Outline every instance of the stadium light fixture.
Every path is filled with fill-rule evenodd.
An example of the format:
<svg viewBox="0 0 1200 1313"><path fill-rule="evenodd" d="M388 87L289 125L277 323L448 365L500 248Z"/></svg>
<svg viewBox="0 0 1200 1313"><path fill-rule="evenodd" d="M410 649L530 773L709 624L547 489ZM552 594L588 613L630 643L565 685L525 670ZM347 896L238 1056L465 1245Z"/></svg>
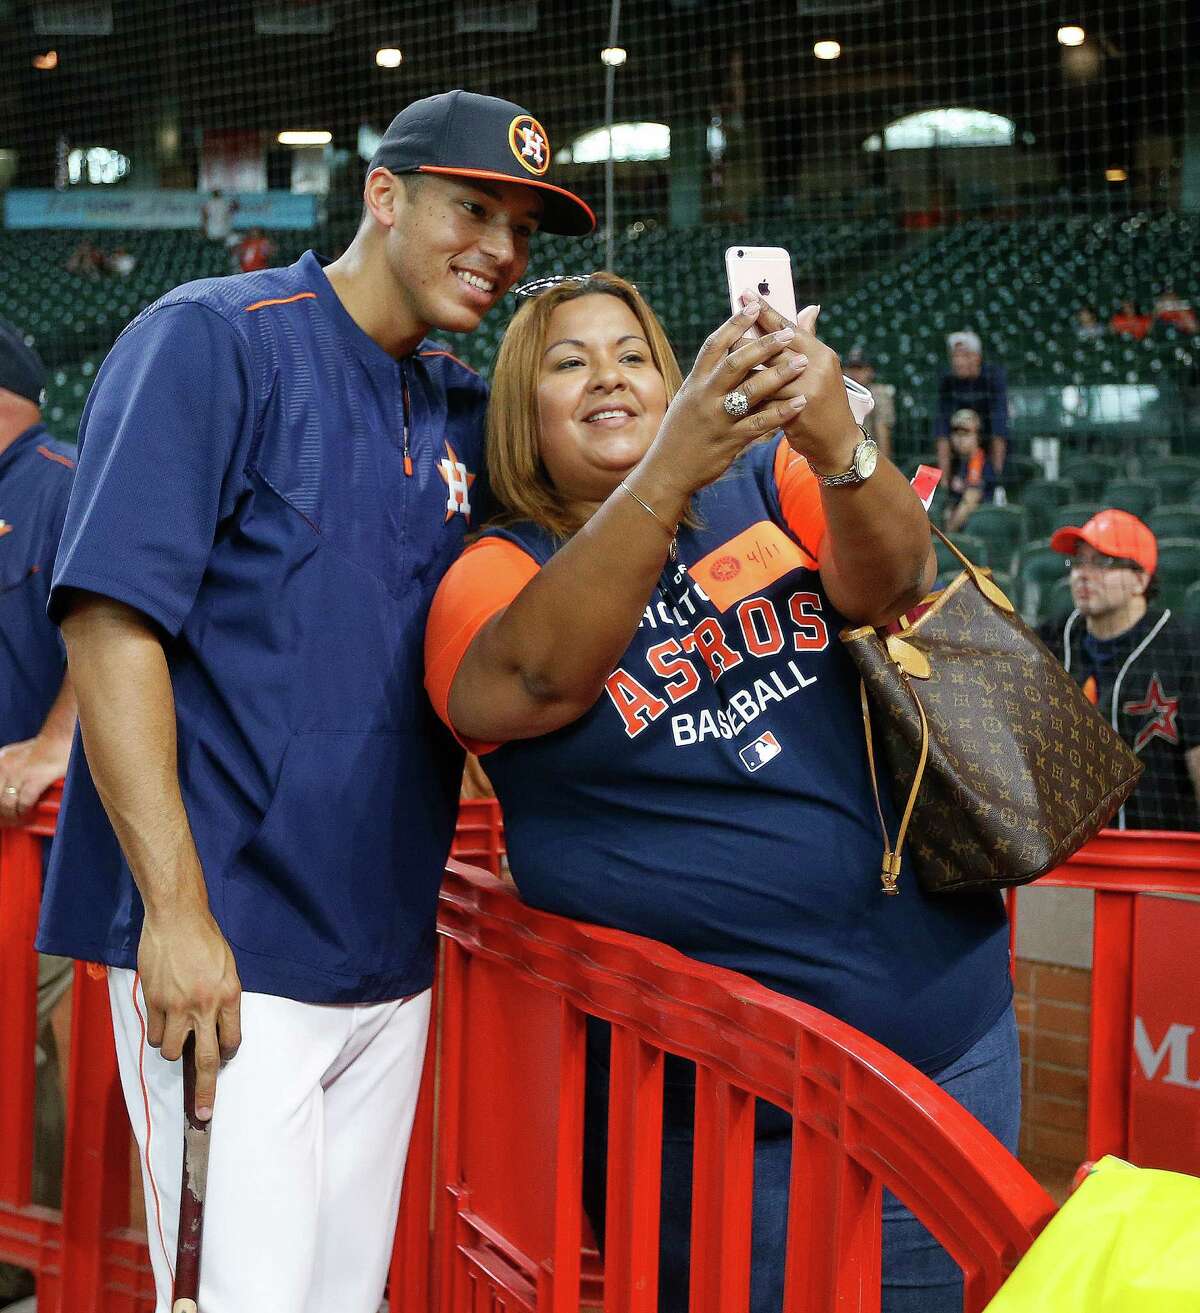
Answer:
<svg viewBox="0 0 1200 1313"><path fill-rule="evenodd" d="M403 55L400 49L392 47L378 49L375 56L375 63L382 68L393 69L399 67L403 61Z"/></svg>
<svg viewBox="0 0 1200 1313"><path fill-rule="evenodd" d="M1079 25L1064 25L1057 30L1057 39L1060 44L1067 47L1074 47L1082 45L1086 38L1085 30Z"/></svg>
<svg viewBox="0 0 1200 1313"><path fill-rule="evenodd" d="M34 56L32 62L34 68L40 71L51 71L57 68L59 61L57 50L50 50Z"/></svg>
<svg viewBox="0 0 1200 1313"><path fill-rule="evenodd" d="M816 58L823 60L833 60L840 57L842 50L840 43L835 40L822 40L815 43L813 47L813 53Z"/></svg>
<svg viewBox="0 0 1200 1313"><path fill-rule="evenodd" d="M282 145L299 147L328 145L332 140L332 132L325 130L283 130L277 136L278 143Z"/></svg>
<svg viewBox="0 0 1200 1313"><path fill-rule="evenodd" d="M601 60L605 65L615 68L624 65L627 59L627 51L621 47L609 47L602 50L600 56Z"/></svg>
<svg viewBox="0 0 1200 1313"><path fill-rule="evenodd" d="M1108 182L1113 183L1121 183L1128 180L1128 175L1127 170L1121 167L1110 167L1105 170L1105 177Z"/></svg>

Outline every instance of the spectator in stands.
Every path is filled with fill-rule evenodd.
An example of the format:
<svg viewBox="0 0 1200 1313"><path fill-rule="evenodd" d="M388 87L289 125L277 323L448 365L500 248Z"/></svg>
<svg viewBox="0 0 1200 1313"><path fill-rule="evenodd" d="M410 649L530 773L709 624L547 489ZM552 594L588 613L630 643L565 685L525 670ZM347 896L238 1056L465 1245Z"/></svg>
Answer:
<svg viewBox="0 0 1200 1313"><path fill-rule="evenodd" d="M993 467L981 445L980 417L974 410L964 408L955 412L950 421L950 438L952 449L951 471L947 489L946 531L951 533L963 530L979 505L994 501L997 481Z"/></svg>
<svg viewBox="0 0 1200 1313"><path fill-rule="evenodd" d="M1080 527L1061 527L1051 538L1051 546L1067 556L1074 609L1064 624L1044 627L1043 638L1146 766L1144 775L1114 823L1119 828L1200 831L1200 637L1161 607L1151 605L1159 548L1154 534L1140 519L1120 509L1104 509Z"/></svg>
<svg viewBox="0 0 1200 1313"><path fill-rule="evenodd" d="M876 404L864 422L865 431L876 441L881 456L891 460L893 450L892 437L895 421L895 386L877 381L875 365L862 346L856 346L850 352L843 363L844 373L870 391Z"/></svg>
<svg viewBox="0 0 1200 1313"><path fill-rule="evenodd" d="M68 258L66 265L67 271L80 276L92 278L99 277L106 269L106 258L103 251L89 239L85 237L81 240Z"/></svg>
<svg viewBox="0 0 1200 1313"><path fill-rule="evenodd" d="M238 243L235 250L239 266L244 273L256 272L268 268L275 251L274 243L267 237L261 227L253 227Z"/></svg>
<svg viewBox="0 0 1200 1313"><path fill-rule="evenodd" d="M462 757L423 704L423 623L437 583L480 513L486 385L428 333L472 333L524 272L537 230L580 236L595 225L590 208L546 178L550 146L536 118L509 101L456 90L409 104L385 131L366 174L360 223L342 261L329 265L310 251L286 268L193 281L168 293L121 334L98 373L80 429L80 459L48 603L67 645L86 753L73 753L41 910L39 946L106 965L122 1086L143 1160L158 1308L170 1308L184 1133L181 1049L195 1035L197 1117L214 1116L199 1307L231 1313L289 1309L376 1313L383 1294L429 1019L437 895L457 808Z"/></svg>
<svg viewBox="0 0 1200 1313"><path fill-rule="evenodd" d="M232 236L234 216L238 208L237 199L225 196L220 189L214 189L201 208L201 231L208 240L224 245L228 245Z"/></svg>
<svg viewBox="0 0 1200 1313"><path fill-rule="evenodd" d="M1105 336L1106 330L1099 318L1096 308L1090 304L1085 304L1076 311L1075 320L1075 331L1078 338L1083 341L1094 341Z"/></svg>
<svg viewBox="0 0 1200 1313"><path fill-rule="evenodd" d="M974 410L981 419L981 438L997 478L1001 480L1007 451L1008 413L1006 373L1001 365L983 362L981 340L973 330L951 333L947 340L951 369L940 379L934 423L934 432L938 463L948 481L951 469L950 416L964 407Z"/></svg>
<svg viewBox="0 0 1200 1313"><path fill-rule="evenodd" d="M856 670L834 636L847 621L885 622L921 595L934 573L927 518L902 473L886 461L868 478L835 355L814 335L815 307L805 311L780 360L752 375L760 346L737 347L745 319L716 331L684 384L661 325L633 286L606 273L557 281L520 307L498 352L489 417L489 467L504 514L452 567L435 598L426 637L426 683L438 713L482 758L503 807L512 873L524 899L541 908L659 938L701 961L732 968L847 1020L921 1067L1015 1148L1019 1111L1019 1069L1003 910L996 896L928 898L909 874L891 899L880 893L881 833L869 782ZM948 1313L963 1306L960 1271L897 1200L884 1201L884 1313ZM660 1311L686 1310L692 1134L690 1069L668 1059ZM791 1120L763 1106L756 1126L752 1311L780 1313ZM607 1061L602 1036L591 1036L585 1169L588 1210L602 1235ZM764 422L729 424L721 394L738 387ZM778 394L807 405L780 422L769 395L791 366L798 381ZM786 325L764 306L759 325L772 334ZM755 442L782 421L786 434Z"/></svg>
<svg viewBox="0 0 1200 1313"><path fill-rule="evenodd" d="M40 422L45 372L39 357L12 325L0 319L0 828L23 822L45 792L66 770L75 724L75 699L56 630L45 613L52 569L66 510L74 465L71 450L56 441ZM73 978L73 963L65 957L39 957L37 1021L39 1051L56 1051L60 1075L65 1067L68 1022L60 1005ZM0 1304L33 1292L32 1278L25 1271L0 1264ZM39 1081L39 1110L47 1110L57 1097L61 1109L61 1086ZM52 1176L61 1171L61 1144L43 1145L46 1168ZM50 1203L49 1191L38 1181L37 1202ZM49 1121L61 1122L61 1112Z"/></svg>
<svg viewBox="0 0 1200 1313"><path fill-rule="evenodd" d="M1153 310L1154 325L1173 329L1186 335L1192 335L1197 332L1198 324L1195 311L1189 302L1177 293L1171 284L1166 284L1155 299Z"/></svg>
<svg viewBox="0 0 1200 1313"><path fill-rule="evenodd" d="M1130 337L1135 340L1142 340L1148 334L1152 322L1151 317L1142 313L1134 299L1127 298L1123 300L1109 322L1109 326L1112 332L1120 336Z"/></svg>

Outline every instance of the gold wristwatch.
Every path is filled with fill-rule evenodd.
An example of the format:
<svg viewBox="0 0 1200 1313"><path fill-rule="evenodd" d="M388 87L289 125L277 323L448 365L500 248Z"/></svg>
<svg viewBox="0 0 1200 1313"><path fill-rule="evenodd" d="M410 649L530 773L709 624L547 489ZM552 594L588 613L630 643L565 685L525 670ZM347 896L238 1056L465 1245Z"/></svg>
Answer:
<svg viewBox="0 0 1200 1313"><path fill-rule="evenodd" d="M850 467L842 473L831 475L824 475L811 466L813 474L823 487L840 487L856 485L866 481L874 472L877 466L879 453L877 444L860 425L861 439L853 451Z"/></svg>

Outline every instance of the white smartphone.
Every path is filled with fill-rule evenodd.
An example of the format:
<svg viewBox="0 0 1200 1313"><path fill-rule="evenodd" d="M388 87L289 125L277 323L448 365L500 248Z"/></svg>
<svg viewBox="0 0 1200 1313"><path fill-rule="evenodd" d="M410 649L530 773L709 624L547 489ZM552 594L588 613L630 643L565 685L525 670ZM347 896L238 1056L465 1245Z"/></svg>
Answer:
<svg viewBox="0 0 1200 1313"><path fill-rule="evenodd" d="M742 308L741 296L747 292L757 295L790 323L794 323L797 315L790 254L785 248L741 246L732 246L725 251L725 262L730 298L731 312L736 313ZM744 335L749 338L761 336L756 324Z"/></svg>

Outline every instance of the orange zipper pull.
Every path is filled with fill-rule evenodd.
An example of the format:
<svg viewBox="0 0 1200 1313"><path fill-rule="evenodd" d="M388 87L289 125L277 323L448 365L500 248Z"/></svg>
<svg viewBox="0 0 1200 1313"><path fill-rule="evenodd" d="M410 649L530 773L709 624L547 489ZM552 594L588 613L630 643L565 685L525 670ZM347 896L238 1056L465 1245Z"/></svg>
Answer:
<svg viewBox="0 0 1200 1313"><path fill-rule="evenodd" d="M402 369L402 398L403 420L403 463L405 475L411 477L413 473L413 465L409 448L409 394L408 385Z"/></svg>

